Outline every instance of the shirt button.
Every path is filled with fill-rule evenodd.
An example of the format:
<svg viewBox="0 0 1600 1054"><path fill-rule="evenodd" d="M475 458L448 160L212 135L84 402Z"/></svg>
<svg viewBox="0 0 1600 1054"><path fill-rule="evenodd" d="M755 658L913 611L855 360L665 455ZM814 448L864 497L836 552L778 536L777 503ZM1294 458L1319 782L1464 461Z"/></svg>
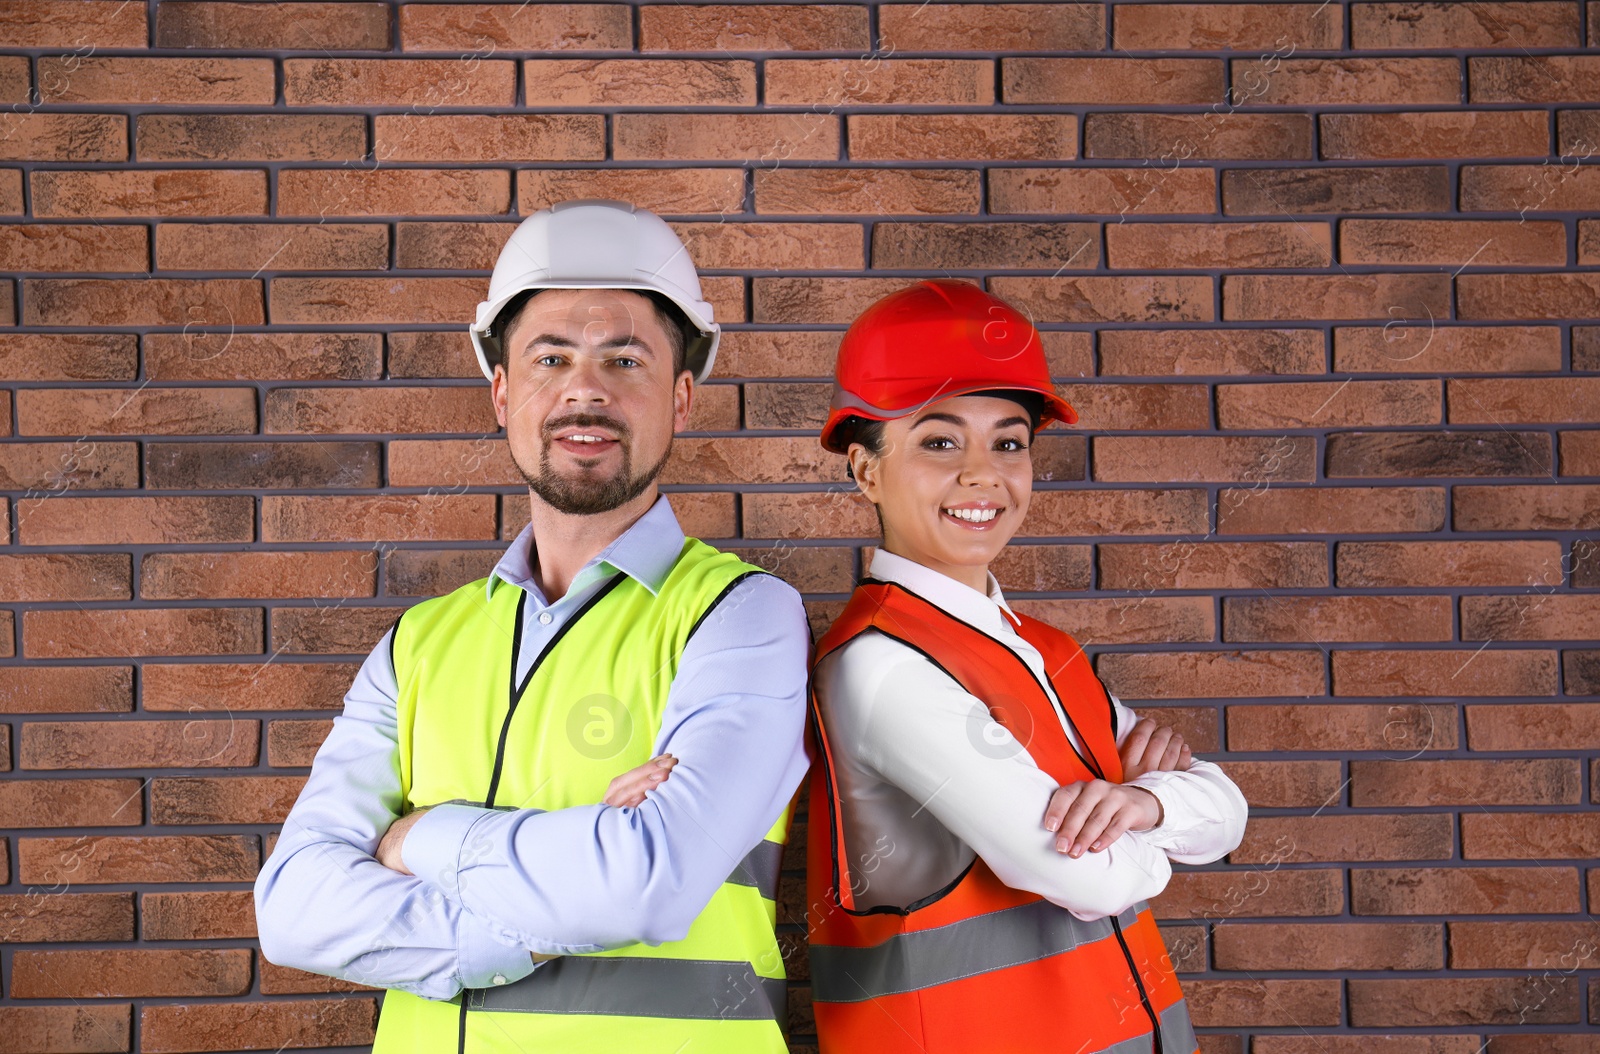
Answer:
<svg viewBox="0 0 1600 1054"><path fill-rule="evenodd" d="M498 985L503 985L507 983L507 979L505 975L501 974L496 974L491 979L493 984Z"/></svg>
<svg viewBox="0 0 1600 1054"><path fill-rule="evenodd" d="M547 611L539 613L538 620L541 624L547 625L551 623L553 616Z"/></svg>

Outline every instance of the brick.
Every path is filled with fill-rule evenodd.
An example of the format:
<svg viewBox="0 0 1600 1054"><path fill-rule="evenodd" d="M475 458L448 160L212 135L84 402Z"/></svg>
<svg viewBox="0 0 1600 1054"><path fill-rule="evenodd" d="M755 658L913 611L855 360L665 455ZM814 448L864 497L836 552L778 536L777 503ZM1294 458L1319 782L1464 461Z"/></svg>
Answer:
<svg viewBox="0 0 1600 1054"><path fill-rule="evenodd" d="M1071 159L1077 156L1077 117L1070 114L909 114L855 114L847 117L851 159L858 160L1020 160Z"/></svg>
<svg viewBox="0 0 1600 1054"><path fill-rule="evenodd" d="M1600 695L1600 651L1588 650L1577 650L1563 652L1563 683L1567 695Z"/></svg>
<svg viewBox="0 0 1600 1054"><path fill-rule="evenodd" d="M1210 168L1177 168L1162 166L1107 168L1013 168L991 169L988 174L990 212L999 213L1152 215L1212 211L1216 197L1216 175Z"/></svg>
<svg viewBox="0 0 1600 1054"><path fill-rule="evenodd" d="M261 282L247 279L61 279L23 279L23 324L43 326L149 326L230 327L236 325L259 325L264 321Z"/></svg>
<svg viewBox="0 0 1600 1054"><path fill-rule="evenodd" d="M1556 750L1593 749L1600 741L1600 715L1592 704L1546 704L1525 703L1508 705L1483 705L1466 707L1466 715L1469 746L1474 750Z"/></svg>
<svg viewBox="0 0 1600 1054"><path fill-rule="evenodd" d="M1244 642L1349 641L1382 641L1451 640L1452 631L1452 603L1449 597L1435 596L1309 596L1226 597L1223 601L1223 640Z"/></svg>
<svg viewBox="0 0 1600 1054"><path fill-rule="evenodd" d="M268 764L273 767L310 767L317 751L331 730L332 720L275 720L268 724L266 743Z"/></svg>
<svg viewBox="0 0 1600 1054"><path fill-rule="evenodd" d="M17 392L16 412L19 435L135 435L156 434L203 435L248 433L256 431L255 391L245 388L223 389L162 388L142 387L135 389L29 389Z"/></svg>
<svg viewBox="0 0 1600 1054"><path fill-rule="evenodd" d="M358 664L320 662L300 663L275 659L268 661L235 664L207 663L164 664L147 662L141 670L142 708L150 711L337 710L343 707L343 696L356 675Z"/></svg>
<svg viewBox="0 0 1600 1054"><path fill-rule="evenodd" d="M143 811L141 796L142 782L136 779L13 779L0 784L0 819L7 828L135 826L142 823ZM23 767L32 767L27 756L29 733L37 724L23 725Z"/></svg>
<svg viewBox="0 0 1600 1054"><path fill-rule="evenodd" d="M260 960L261 993L266 994L310 994L340 992L380 991L380 989L362 985L340 979L273 964L262 956Z"/></svg>
<svg viewBox="0 0 1600 1054"><path fill-rule="evenodd" d="M0 168L0 214L20 214L23 210L22 175L21 170Z"/></svg>
<svg viewBox="0 0 1600 1054"><path fill-rule="evenodd" d="M1482 650L1387 651L1342 651L1333 653L1334 695L1407 696L1451 696L1550 695L1556 692L1557 674L1553 652L1500 649Z"/></svg>
<svg viewBox="0 0 1600 1054"><path fill-rule="evenodd" d="M98 666L54 667L31 665L0 667L0 713L126 712L133 710L133 687L132 668L128 666Z"/></svg>
<svg viewBox="0 0 1600 1054"><path fill-rule="evenodd" d="M158 58L73 55L40 57L38 67L41 84L59 85L51 94L52 103L253 105L270 106L275 98L274 68L270 59L220 58Z"/></svg>
<svg viewBox="0 0 1600 1054"><path fill-rule="evenodd" d="M247 542L253 540L253 499L246 497L59 497L19 501L17 515L21 544L92 545L165 544L219 542Z"/></svg>
<svg viewBox="0 0 1600 1054"><path fill-rule="evenodd" d="M1571 976L1540 984L1540 978L1471 978L1361 980L1350 980L1350 1022L1357 1027L1488 1024L1519 1025L1543 1023L1574 1022L1581 1020L1580 984Z"/></svg>
<svg viewBox="0 0 1600 1054"><path fill-rule="evenodd" d="M1227 489L1219 493L1218 532L1222 534L1269 533L1365 533L1436 532L1444 527L1446 502L1443 488L1413 487L1356 488L1352 487Z"/></svg>
<svg viewBox="0 0 1600 1054"><path fill-rule="evenodd" d="M446 214L495 215L506 213L511 199L509 172L484 169L439 169L393 168L385 169L289 169L279 173L277 211L279 216L331 216L442 215Z"/></svg>
<svg viewBox="0 0 1600 1054"><path fill-rule="evenodd" d="M1282 543L1260 542L1234 543L1178 541L1158 544L1103 544L1098 547L1101 588L1143 591L1326 587L1328 583L1326 548L1320 543Z"/></svg>
<svg viewBox="0 0 1600 1054"><path fill-rule="evenodd" d="M1339 542L1336 555L1338 580L1340 587L1441 586L1559 584L1561 548L1557 542L1480 542L1476 541L1418 542Z"/></svg>
<svg viewBox="0 0 1600 1054"><path fill-rule="evenodd" d="M1314 475L1314 452L1310 441L1248 436L1188 436L1183 438L1160 436L1099 436L1094 439L1094 479L1102 481L1136 482L1239 481L1310 481Z"/></svg>
<svg viewBox="0 0 1600 1054"><path fill-rule="evenodd" d="M614 116L612 132L613 156L618 160L726 161L730 160L781 161L789 159L837 160L841 143L838 117L824 113L674 114L660 113L625 113Z"/></svg>
<svg viewBox="0 0 1600 1054"><path fill-rule="evenodd" d="M660 482L670 484L825 482L836 478L840 470L837 457L824 450L810 437L761 437L755 438L677 439Z"/></svg>
<svg viewBox="0 0 1600 1054"><path fill-rule="evenodd" d="M1303 917L1337 915L1344 911L1343 872L1333 869L1275 870L1264 880L1262 872L1240 869L1225 871L1175 871L1166 891L1151 906L1158 920L1195 918L1214 920L1256 917Z"/></svg>
<svg viewBox="0 0 1600 1054"><path fill-rule="evenodd" d="M427 549L423 550L398 550L390 552L384 561L386 596L438 596L473 581L486 577L498 562L502 554L500 549L470 549L448 550Z"/></svg>
<svg viewBox="0 0 1600 1054"><path fill-rule="evenodd" d="M1508 1034L1499 1034L1489 1038L1484 1048L1490 1054L1592 1054L1600 1043L1600 1039L1591 1034L1567 1033L1529 1033L1520 1035Z"/></svg>
<svg viewBox="0 0 1600 1054"><path fill-rule="evenodd" d="M1024 592L1045 592L1088 589L1091 583L1092 563L1090 546L1084 545L1018 545L1006 547L990 567L1007 593ZM815 590L821 592L836 590Z"/></svg>
<svg viewBox="0 0 1600 1054"><path fill-rule="evenodd" d="M867 278L757 277L753 282L753 321L761 323L848 324L863 310L881 297L906 287L906 279ZM832 375L831 362L821 375ZM833 350L837 349L836 337Z"/></svg>
<svg viewBox="0 0 1600 1054"><path fill-rule="evenodd" d="M1489 759L1377 761L1359 760L1350 763L1351 804L1360 807L1416 806L1575 805L1580 801L1581 769L1577 760L1556 758L1501 758Z"/></svg>
<svg viewBox="0 0 1600 1054"><path fill-rule="evenodd" d="M373 224L161 224L156 231L156 266L170 270L242 271L247 272L304 270L385 269L388 262L388 232L385 226Z"/></svg>
<svg viewBox="0 0 1600 1054"><path fill-rule="evenodd" d="M91 950L18 951L13 958L11 996L19 998L58 998L152 996L221 996L245 994L250 988L252 955L247 949L111 949Z"/></svg>
<svg viewBox="0 0 1600 1054"><path fill-rule="evenodd" d="M150 781L151 801L151 823L161 825L196 824L282 824L306 780L297 776L234 776L219 778L187 777L158 777Z"/></svg>
<svg viewBox="0 0 1600 1054"><path fill-rule="evenodd" d="M402 223L397 225L395 245L397 267L463 270L490 270L513 230L514 224L499 222L444 222L440 223Z"/></svg>
<svg viewBox="0 0 1600 1054"><path fill-rule="evenodd" d="M375 487L379 484L380 449L376 443L322 441L304 442L146 443L145 486L158 489L293 489Z"/></svg>
<svg viewBox="0 0 1600 1054"><path fill-rule="evenodd" d="M993 62L986 60L932 59L873 59L870 68L860 59L770 60L764 64L766 103L778 105L838 106L880 105L992 105L995 101L995 78Z"/></svg>
<svg viewBox="0 0 1600 1054"><path fill-rule="evenodd" d="M311 607L307 608L284 608L275 613L270 644L274 653L285 652L305 654L364 654L371 651L400 615L404 608Z"/></svg>
<svg viewBox="0 0 1600 1054"><path fill-rule="evenodd" d="M1564 973L1581 968L1592 969L1597 951L1595 926L1591 922L1481 922L1462 921L1449 923L1451 969L1554 969Z"/></svg>
<svg viewBox="0 0 1600 1054"><path fill-rule="evenodd" d="M1549 152L1548 117L1542 111L1482 111L1478 112L1424 112L1346 113L1324 114L1320 116L1320 151L1323 158L1352 160L1478 157L1542 157Z"/></svg>
<svg viewBox="0 0 1600 1054"><path fill-rule="evenodd" d="M70 162L127 161L129 157L127 118L120 114L56 113L13 113L6 123L6 134L0 137L0 159L13 160ZM34 216L86 214L94 213L50 213L55 188L63 182L79 187L95 182L106 188L135 184L143 177L142 173L101 173L36 171L32 176L33 193L32 208ZM79 207L94 207L89 197L79 194ZM205 173L190 173L201 178L192 182L197 186L205 183ZM102 215L126 215L131 213L108 212Z"/></svg>
<svg viewBox="0 0 1600 1054"><path fill-rule="evenodd" d="M1477 531L1582 530L1600 527L1600 485L1568 485L1562 486L1466 486L1453 489L1454 509L1453 523L1456 529Z"/></svg>
<svg viewBox="0 0 1600 1054"><path fill-rule="evenodd" d="M1600 856L1600 814L1487 813L1473 812L1462 815L1462 856L1468 859L1521 860L1580 859Z"/></svg>
<svg viewBox="0 0 1600 1054"><path fill-rule="evenodd" d="M88 47L92 48L144 48L148 38L146 11L112 0L9 0L0 6L0 33L12 48Z"/></svg>
<svg viewBox="0 0 1600 1054"><path fill-rule="evenodd" d="M674 225L697 266L702 269L789 270L838 269L861 270L865 265L863 228L853 223L681 223Z"/></svg>
<svg viewBox="0 0 1600 1054"><path fill-rule="evenodd" d="M526 216L555 202L587 196L624 200L664 215L709 214L741 212L745 189L742 170L731 168L674 168L518 170L517 177L518 212ZM762 173L770 170L757 170L758 183Z"/></svg>
<svg viewBox="0 0 1600 1054"><path fill-rule="evenodd" d="M1562 476L1600 476L1600 431L1582 431L1578 432L1562 432L1560 438L1560 466Z"/></svg>
<svg viewBox="0 0 1600 1054"><path fill-rule="evenodd" d="M61 494L80 490L137 488L139 484L137 444L80 439L70 443L54 442L0 445L0 485L48 494Z"/></svg>
<svg viewBox="0 0 1600 1054"><path fill-rule="evenodd" d="M374 156L385 161L595 161L605 158L605 125L603 116L587 114L496 114L435 116L415 114L378 115L374 120Z"/></svg>
<svg viewBox="0 0 1600 1054"><path fill-rule="evenodd" d="M1105 35L1104 11L1091 5L1055 3L911 4L883 4L879 9L880 47L894 52L964 50L993 51L1034 50L1092 51L1103 46Z"/></svg>
<svg viewBox="0 0 1600 1054"><path fill-rule="evenodd" d="M109 271L142 272L146 270L148 258L148 231L142 226L90 224L28 224L0 227L0 251L13 269L20 271Z"/></svg>
<svg viewBox="0 0 1600 1054"><path fill-rule="evenodd" d="M1447 2L1361 3L1351 6L1351 41L1357 49L1406 48L1495 48L1581 46L1577 9L1574 5L1554 2L1491 2L1464 6Z"/></svg>
<svg viewBox="0 0 1600 1054"><path fill-rule="evenodd" d="M1550 437L1544 433L1499 431L1495 432L1357 433L1328 435L1326 472L1329 477L1422 477L1544 476L1552 473L1554 460Z"/></svg>
<svg viewBox="0 0 1600 1054"><path fill-rule="evenodd" d="M1458 61L1452 57L1340 57L1276 59L1270 56L1230 60L1235 103L1286 106L1392 105L1456 104L1462 102L1462 87Z"/></svg>
<svg viewBox="0 0 1600 1054"><path fill-rule="evenodd" d="M262 499L262 540L266 542L293 542L316 541L489 539L494 536L495 496L486 494L409 494L403 495L337 496L267 496Z"/></svg>
<svg viewBox="0 0 1600 1054"><path fill-rule="evenodd" d="M1600 313L1600 280L1587 273L1560 275L1465 275L1457 279L1459 317L1464 318L1546 318L1587 317ZM1520 387L1530 383L1524 380L1513 383ZM1575 385L1589 387L1580 379ZM1536 384L1543 379L1531 379Z"/></svg>
<svg viewBox="0 0 1600 1054"><path fill-rule="evenodd" d="M1509 56L1476 56L1468 58L1469 96L1472 103L1536 102L1569 102L1576 99L1592 98L1600 86L1600 56L1578 55Z"/></svg>
<svg viewBox="0 0 1600 1054"><path fill-rule="evenodd" d="M1555 594L1546 591L1536 595L1471 596L1461 598L1461 636L1463 640L1579 640L1600 638L1600 596Z"/></svg>
<svg viewBox="0 0 1600 1054"><path fill-rule="evenodd" d="M509 7L475 4L440 4L406 5L399 8L400 37L404 50L474 51L488 46L492 50L537 51L578 49L588 51L630 49L632 41L631 9L623 4L542 3Z"/></svg>
<svg viewBox="0 0 1600 1054"><path fill-rule="evenodd" d="M991 292L1030 313L1036 322L1161 321L1165 322L1212 321L1214 286L1209 276L1137 276L1005 277L990 280Z"/></svg>
<svg viewBox="0 0 1600 1054"><path fill-rule="evenodd" d="M42 601L123 600L130 599L131 566L127 554L107 553L85 554L52 553L0 555L0 569L8 582L7 599L13 601Z"/></svg>
<svg viewBox="0 0 1600 1054"><path fill-rule="evenodd" d="M0 372L10 379L20 381L59 381L134 380L138 366L137 338L131 334L8 334L0 335Z"/></svg>
<svg viewBox="0 0 1600 1054"><path fill-rule="evenodd" d="M147 940L193 940L255 938L253 893L247 890L143 893L140 898L141 936Z"/></svg>
<svg viewBox="0 0 1600 1054"><path fill-rule="evenodd" d="M252 882L260 859L259 837L250 835L136 836L86 836L51 838L19 838L19 879L26 884L49 884L68 879L77 883Z"/></svg>
<svg viewBox="0 0 1600 1054"><path fill-rule="evenodd" d="M1490 266L1494 265L1563 266L1567 259L1565 227L1556 222L1347 219L1340 222L1340 261L1349 263L1376 264ZM1395 359L1415 349L1395 349ZM1452 331L1446 330L1437 334L1441 338ZM1420 369L1414 362L1407 369Z"/></svg>
<svg viewBox="0 0 1600 1054"><path fill-rule="evenodd" d="M1046 269L1055 270L1096 268L1100 262L1098 226L1091 224L1027 223L886 223L875 224L872 233L873 267L887 269Z"/></svg>
<svg viewBox="0 0 1600 1054"><path fill-rule="evenodd" d="M1560 332L1551 326L1498 326L1493 328L1449 327L1440 328L1430 324L1424 327L1334 327L1334 369L1340 372L1422 372L1426 373L1479 372L1488 373L1553 371L1561 369Z"/></svg>
<svg viewBox="0 0 1600 1054"><path fill-rule="evenodd" d="M283 98L288 105L347 106L407 106L418 112L440 107L495 107L512 105L516 71L514 62L493 59L465 62L458 59L378 59L310 58L283 61Z"/></svg>
<svg viewBox="0 0 1600 1054"><path fill-rule="evenodd" d="M10 1054L41 1050L94 1054L101 1052L123 1052L130 1049L131 1024L131 1003L117 1005L97 1004L66 1006L0 1006L0 1049ZM131 5L107 2L104 6L126 11ZM10 4L6 7L40 7L36 0L26 4ZM146 14L143 8L134 8L133 12L141 23ZM80 0L59 0L60 5L77 4ZM5 7L0 8L0 18L5 14Z"/></svg>
<svg viewBox="0 0 1600 1054"><path fill-rule="evenodd" d="M1593 166L1553 166L1547 165L1464 165L1461 169L1460 207L1462 212L1517 210L1521 217L1531 212L1593 209L1600 198L1600 179L1595 178Z"/></svg>
<svg viewBox="0 0 1600 1054"><path fill-rule="evenodd" d="M228 332L211 334L197 333L148 334L145 338L145 367L147 378L158 381L191 380L343 380L376 379L382 375L382 339L378 334L298 333L257 334Z"/></svg>
<svg viewBox="0 0 1600 1054"><path fill-rule="evenodd" d="M830 377L840 334L836 332L733 331L724 333L718 352L715 376L720 377ZM754 385L745 385L747 393Z"/></svg>
<svg viewBox="0 0 1600 1054"><path fill-rule="evenodd" d="M1252 980L1193 979L1184 984L1185 1000L1195 1024L1200 1026L1293 1025L1300 1027L1339 1024L1341 1015L1341 988L1338 981L1313 979L1289 980L1272 979Z"/></svg>
<svg viewBox="0 0 1600 1054"><path fill-rule="evenodd" d="M368 1046L375 1035L377 1007L373 1000L336 998L319 1000L280 1000L245 1003L197 1003L185 1005L147 1005L140 1012L141 1047L150 1054L184 1051L226 1051L241 1048L270 1050L317 1045Z"/></svg>
<svg viewBox="0 0 1600 1054"><path fill-rule="evenodd" d="M1002 94L1006 104L1113 104L1166 105L1207 104L1224 97L1224 65L1220 60L1160 57L1142 58L1089 58L1009 57L1002 60L1001 72Z"/></svg>
<svg viewBox="0 0 1600 1054"><path fill-rule="evenodd" d="M135 610L63 610L29 611L23 615L24 655L29 658L66 658L112 656L254 653L262 650L261 610L252 608L218 609L143 609Z"/></svg>
<svg viewBox="0 0 1600 1054"><path fill-rule="evenodd" d="M749 429L819 429L828 415L827 401L830 385L816 383L746 383L743 387L744 426Z"/></svg>
<svg viewBox="0 0 1600 1054"><path fill-rule="evenodd" d="M368 151L365 118L355 114L326 114L142 113L136 131L137 156L144 161L255 161L360 160Z"/></svg>
<svg viewBox="0 0 1600 1054"><path fill-rule="evenodd" d="M1214 935L1214 957L1218 970L1262 971L1281 970L1349 971L1370 970L1436 970L1444 967L1444 927L1436 924L1269 923L1217 926Z"/></svg>
<svg viewBox="0 0 1600 1054"><path fill-rule="evenodd" d="M719 52L837 50L865 50L869 48L868 16L865 8L849 5L733 5L701 4L693 5L651 5L640 8L640 49L644 51L714 51Z"/></svg>
<svg viewBox="0 0 1600 1054"><path fill-rule="evenodd" d="M259 722L230 719L224 720L166 720L99 722L92 721L34 722L24 724L20 742L21 768L35 769L216 767L254 764L258 752ZM121 788L125 800L128 788ZM131 822L139 822L135 812Z"/></svg>
<svg viewBox="0 0 1600 1054"><path fill-rule="evenodd" d="M0 59L0 100L11 103L25 103L31 98L32 82L29 60L24 56L11 56Z"/></svg>
<svg viewBox="0 0 1600 1054"><path fill-rule="evenodd" d="M390 484L394 486L444 488L455 491L469 487L522 485L524 481L511 456L509 447L501 437L485 437L471 440L394 440L389 445L388 472Z"/></svg>
<svg viewBox="0 0 1600 1054"><path fill-rule="evenodd" d="M167 48L247 49L384 50L390 47L388 7L381 3L276 3L264 10L250 3L170 2L158 9L156 25L156 46Z"/></svg>
<svg viewBox="0 0 1600 1054"><path fill-rule="evenodd" d="M1600 114L1592 110L1559 110L1557 116L1557 137L1555 153L1561 158L1593 155L1595 139L1600 138ZM1579 221L1580 244L1587 242L1592 245L1597 227L1592 221ZM1585 258L1581 249L1579 263L1594 262ZM1589 256L1594 255L1591 248Z"/></svg>
<svg viewBox="0 0 1600 1054"><path fill-rule="evenodd" d="M1323 806L1336 803L1346 785L1340 778L1340 763L1335 761L1237 761L1229 760L1226 771L1251 804L1258 808L1290 808Z"/></svg>
<svg viewBox="0 0 1600 1054"><path fill-rule="evenodd" d="M1085 158L1158 158L1164 162L1169 158L1276 159L1310 159L1313 155L1313 125L1309 114L1253 114L1230 112L1228 121L1219 124L1211 113L1191 114L1114 112L1087 115L1084 122Z"/></svg>
<svg viewBox="0 0 1600 1054"><path fill-rule="evenodd" d="M378 434L422 432L491 433L496 430L492 406L484 391L476 387L388 387L380 388L282 388L267 393L265 431L276 433L322 434Z"/></svg>
<svg viewBox="0 0 1600 1054"><path fill-rule="evenodd" d="M869 503L852 490L821 493L750 493L742 495L743 517L743 536L747 538L804 538L813 537L856 538L876 538L878 534L877 522ZM823 522L828 525L826 529L818 529Z"/></svg>
<svg viewBox="0 0 1600 1054"><path fill-rule="evenodd" d="M755 106L756 97L755 62L700 59L551 59L523 61L526 104L530 106L592 106L620 104L630 106Z"/></svg>
<svg viewBox="0 0 1600 1054"><path fill-rule="evenodd" d="M1251 819L1241 845L1228 856L1231 863L1255 864L1450 859L1454 848L1454 824L1447 814L1391 815L1369 813L1356 815L1330 815L1283 817L1258 816ZM1331 963L1321 969L1334 968Z"/></svg>
<svg viewBox="0 0 1600 1054"><path fill-rule="evenodd" d="M1594 423L1600 419L1600 378L1451 378L1446 383L1446 397L1451 423L1475 423L1503 425L1521 423Z"/></svg>
<svg viewBox="0 0 1600 1054"><path fill-rule="evenodd" d="M1104 330L1099 333L1100 375L1151 376L1237 374L1324 373L1323 337L1316 330L1210 329Z"/></svg>
<svg viewBox="0 0 1600 1054"><path fill-rule="evenodd" d="M1012 605L1017 611L1053 624L1072 626L1074 637L1087 644L1112 644L1148 641L1181 642L1207 642L1215 638L1213 606L1209 598L1193 597L1144 598L1143 603L1129 604L1118 598L1014 601Z"/></svg>
<svg viewBox="0 0 1600 1054"><path fill-rule="evenodd" d="M481 375L470 341L465 333L419 332L415 333L389 333L388 338L388 375L392 378L477 378ZM402 232L401 242L406 238Z"/></svg>
<svg viewBox="0 0 1600 1054"><path fill-rule="evenodd" d="M1297 320L1317 318L1333 319L1393 317L1393 305L1400 305L1409 313L1439 317L1449 314L1449 279L1443 275L1401 273L1397 274L1289 275L1229 275L1222 277L1224 319L1270 319Z"/></svg>
<svg viewBox="0 0 1600 1054"><path fill-rule="evenodd" d="M1397 166L1380 168L1342 167L1249 169L1245 168L1229 169L1222 174L1223 213L1229 216L1259 214L1277 217L1286 214L1331 214L1376 212L1443 212L1452 209L1452 191L1447 169L1442 166Z"/></svg>
<svg viewBox="0 0 1600 1054"><path fill-rule="evenodd" d="M1567 914L1578 911L1578 885L1576 868L1550 867L1469 867L1370 869L1351 869L1352 913L1360 915Z"/></svg>
<svg viewBox="0 0 1600 1054"><path fill-rule="evenodd" d="M1204 492L1196 489L1172 489L1168 490L1097 490L1094 504L1083 502L1075 493L1063 491L1039 491L1033 495L1028 520L1020 534L1027 537L1074 536L1104 537L1108 535L1193 533L1205 530L1206 500Z"/></svg>
<svg viewBox="0 0 1600 1054"><path fill-rule="evenodd" d="M376 577L371 554L360 552L237 552L229 553L148 553L141 559L141 597L154 600L240 598L365 597L374 595Z"/></svg>
<svg viewBox="0 0 1600 1054"><path fill-rule="evenodd" d="M107 217L261 215L267 212L266 173L258 170L143 169L122 171L43 171L33 174L33 214L42 217Z"/></svg>
<svg viewBox="0 0 1600 1054"><path fill-rule="evenodd" d="M29 893L0 895L0 942L59 943L89 941L132 941L134 933L134 906L132 893L75 893L34 891ZM138 781L125 781L136 785Z"/></svg>
<svg viewBox="0 0 1600 1054"><path fill-rule="evenodd" d="M1180 49L1244 49L1267 48L1282 44L1285 37L1305 49L1338 49L1342 38L1342 14L1323 5L1299 4L1118 4L1113 30L1113 47L1131 50Z"/></svg>
<svg viewBox="0 0 1600 1054"><path fill-rule="evenodd" d="M1322 654L1303 650L1234 651L1107 653L1098 656L1095 669L1109 689L1124 699L1223 698L1320 695L1324 684Z"/></svg>
<svg viewBox="0 0 1600 1054"><path fill-rule="evenodd" d="M1332 230L1325 224L1290 223L1119 223L1106 226L1107 259L1114 269L1327 267L1332 257Z"/></svg>
<svg viewBox="0 0 1600 1054"><path fill-rule="evenodd" d="M1364 705L1319 703L1315 705L1284 706L1276 705L1229 706L1227 713L1228 750L1395 751L1410 756L1423 752L1457 749L1458 737L1455 707L1443 704Z"/></svg>

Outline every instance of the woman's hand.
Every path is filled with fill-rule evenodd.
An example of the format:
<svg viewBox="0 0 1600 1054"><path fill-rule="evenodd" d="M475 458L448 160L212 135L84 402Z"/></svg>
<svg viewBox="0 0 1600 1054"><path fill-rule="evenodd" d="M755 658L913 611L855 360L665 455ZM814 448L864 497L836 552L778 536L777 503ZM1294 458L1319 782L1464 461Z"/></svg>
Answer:
<svg viewBox="0 0 1600 1054"><path fill-rule="evenodd" d="M603 800L603 804L614 807L636 807L644 802L647 791L654 789L666 780L678 760L670 754L663 754L613 779Z"/></svg>
<svg viewBox="0 0 1600 1054"><path fill-rule="evenodd" d="M1162 817L1160 802L1154 794L1142 788L1095 779L1061 786L1052 795L1042 823L1046 829L1057 833L1056 850L1075 858L1081 857L1084 851L1100 852L1129 830L1146 830L1158 825Z"/></svg>
<svg viewBox="0 0 1600 1054"><path fill-rule="evenodd" d="M1192 759L1190 749L1181 736L1169 726L1158 726L1156 722L1147 717L1139 719L1119 748L1123 766L1123 781L1130 781L1144 773L1187 770Z"/></svg>

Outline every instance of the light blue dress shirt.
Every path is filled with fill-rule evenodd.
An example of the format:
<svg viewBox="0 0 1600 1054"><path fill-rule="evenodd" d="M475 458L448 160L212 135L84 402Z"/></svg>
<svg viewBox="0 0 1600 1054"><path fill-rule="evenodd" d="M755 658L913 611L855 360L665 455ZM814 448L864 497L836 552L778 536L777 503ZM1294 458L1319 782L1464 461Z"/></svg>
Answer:
<svg viewBox="0 0 1600 1054"><path fill-rule="evenodd" d="M529 953L567 954L681 939L724 879L761 839L789 802L807 767L802 738L810 636L799 595L782 580L763 573L737 583L699 627L684 649L652 754L671 753L679 759L669 778L635 809L593 805L550 811L489 809L455 804L433 807L410 829L401 854L413 877L387 869L372 854L401 809L395 680L387 633L365 660L254 888L262 954L275 963L435 999L518 980L536 967ZM581 570L564 596L549 604L535 582L530 559L531 528L524 528L489 576L485 591L515 586L528 592L520 652L514 657L519 681L539 651L605 582L620 571L656 592L683 547L684 533L664 496L641 518Z"/></svg>

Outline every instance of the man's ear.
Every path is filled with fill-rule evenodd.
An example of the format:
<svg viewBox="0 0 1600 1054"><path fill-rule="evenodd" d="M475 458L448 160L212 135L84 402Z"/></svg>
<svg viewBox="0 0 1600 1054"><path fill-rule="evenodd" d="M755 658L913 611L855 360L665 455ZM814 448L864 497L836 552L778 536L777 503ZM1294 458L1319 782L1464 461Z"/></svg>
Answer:
<svg viewBox="0 0 1600 1054"><path fill-rule="evenodd" d="M678 433L686 430L692 405L695 385L693 373L686 369L678 373L674 386L673 395L674 411L673 432Z"/></svg>
<svg viewBox="0 0 1600 1054"><path fill-rule="evenodd" d="M497 363L493 368L493 375L491 381L491 397L498 423L503 428L507 427L508 376L504 365Z"/></svg>

